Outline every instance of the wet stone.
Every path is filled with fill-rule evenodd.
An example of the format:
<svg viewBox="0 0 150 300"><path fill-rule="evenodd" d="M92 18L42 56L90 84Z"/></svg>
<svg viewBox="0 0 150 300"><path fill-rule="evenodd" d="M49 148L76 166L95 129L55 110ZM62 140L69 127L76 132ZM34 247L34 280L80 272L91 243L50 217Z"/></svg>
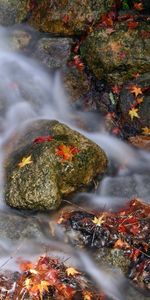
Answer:
<svg viewBox="0 0 150 300"><path fill-rule="evenodd" d="M103 78L113 85L117 84L122 84L128 80L132 78L133 74L137 73L141 73L149 71L150 65L150 39L144 36L144 32L149 32L150 28L149 24L141 22L138 27L133 30L129 30L127 23L115 23L113 30L109 35L107 29L108 28L102 28L95 31L89 34L81 46L81 55L83 59L90 69L99 80Z"/></svg>
<svg viewBox="0 0 150 300"><path fill-rule="evenodd" d="M105 154L102 149L79 133L71 129L67 126L56 121L40 120L42 121L36 121L23 133L19 140L18 145L15 145L12 154L8 144L7 150L11 153L5 164L6 166L6 202L11 206L16 208L42 210L49 210L56 209L60 204L62 198L82 189L86 189L98 175L103 174L107 168L107 159ZM22 166L23 159L27 159L27 164Z"/></svg>

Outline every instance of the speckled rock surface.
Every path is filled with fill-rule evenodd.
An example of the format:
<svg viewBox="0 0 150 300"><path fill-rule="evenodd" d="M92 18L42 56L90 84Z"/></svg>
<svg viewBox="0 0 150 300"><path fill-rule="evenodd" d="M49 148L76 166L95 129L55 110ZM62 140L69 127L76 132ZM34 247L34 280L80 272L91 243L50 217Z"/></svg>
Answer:
<svg viewBox="0 0 150 300"><path fill-rule="evenodd" d="M84 0L80 1L76 0L71 0L67 1L65 0L57 1L59 0L51 1L46 0L34 1L24 0L20 6L20 10L18 13L18 17L16 18L16 22L20 22L25 19L25 14L29 24L41 31L52 33L61 34L68 34L66 35L78 34L86 30L88 25L99 20L100 16L109 11L115 2L114 0L98 0L94 1Z"/></svg>
<svg viewBox="0 0 150 300"><path fill-rule="evenodd" d="M57 208L61 202L61 198L79 190L82 186L88 186L97 175L104 173L107 167L107 159L105 154L101 148L77 132L72 130L67 126L56 121L48 121L38 121L22 136L16 149L8 160L6 164L7 181L6 188L6 202L11 206L16 208L42 210L49 210ZM33 143L34 139L42 135L42 136L49 135L54 138L50 141L38 143ZM31 163L19 168L18 164L22 161L23 157L28 157L31 156Z"/></svg>
<svg viewBox="0 0 150 300"><path fill-rule="evenodd" d="M113 31L109 35L107 29L100 29L92 33L86 39L81 47L81 53L83 58L91 70L97 78L105 78L112 84L123 84L126 80L131 79L134 73L141 73L149 71L150 67L150 39L144 36L144 32L149 32L150 28L150 25L142 23L141 22L136 29L132 30L128 29L128 25L124 23L114 25Z"/></svg>
<svg viewBox="0 0 150 300"><path fill-rule="evenodd" d="M0 25L6 26L10 26L16 23L15 22L17 12L18 2L21 2L17 0L0 0Z"/></svg>

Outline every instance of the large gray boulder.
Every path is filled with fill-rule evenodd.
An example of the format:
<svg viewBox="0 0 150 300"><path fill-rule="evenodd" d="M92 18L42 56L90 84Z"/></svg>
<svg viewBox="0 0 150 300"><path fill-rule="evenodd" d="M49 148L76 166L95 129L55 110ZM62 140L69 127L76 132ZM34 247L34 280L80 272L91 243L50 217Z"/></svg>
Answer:
<svg viewBox="0 0 150 300"><path fill-rule="evenodd" d="M10 206L21 209L49 210L57 208L60 204L62 198L67 196L72 193L80 190L80 189L89 185L97 175L102 174L106 171L107 165L107 159L103 150L97 145L79 133L71 129L67 126L56 121L50 121L45 120L34 122L30 128L29 127L19 140L19 143L15 146L15 150L8 156L5 164L6 166L6 186L5 191L6 201ZM44 141L40 138L34 141L38 136L46 137ZM23 159L28 159L25 163Z"/></svg>

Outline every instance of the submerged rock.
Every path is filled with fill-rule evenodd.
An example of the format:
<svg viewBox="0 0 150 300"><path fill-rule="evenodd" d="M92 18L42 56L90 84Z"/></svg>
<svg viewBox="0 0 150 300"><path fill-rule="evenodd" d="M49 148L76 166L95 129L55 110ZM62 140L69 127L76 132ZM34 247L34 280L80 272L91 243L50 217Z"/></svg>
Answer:
<svg viewBox="0 0 150 300"><path fill-rule="evenodd" d="M57 208L61 202L61 198L79 190L84 187L88 186L96 176L105 172L107 167L107 159L105 154L100 147L77 132L71 129L67 126L56 121L41 120L33 123L25 132L19 140L19 144L15 146L16 151L12 153L6 164L6 202L11 206L16 208L42 210L49 210Z"/></svg>
<svg viewBox="0 0 150 300"><path fill-rule="evenodd" d="M29 24L41 31L52 33L61 34L68 34L66 35L78 34L86 30L87 26L94 23L99 20L100 16L101 16L109 11L115 2L114 0L97 0L93 2L88 0L80 1L76 0L72 0L66 1L67 0L55 1L51 1L45 0L33 1L25 0L21 1L22 5L20 3L20 10L18 10L18 15L16 19L17 22L20 22L26 19Z"/></svg>
<svg viewBox="0 0 150 300"><path fill-rule="evenodd" d="M128 28L128 23L117 23L109 34L108 28L102 28L94 32L87 36L87 37L81 46L81 53L83 58L91 70L97 78L105 78L112 84L123 84L126 80L131 79L133 74L138 73L142 73L150 70L150 38L147 37L146 33L148 33L150 29L150 25L141 22L138 27L133 30Z"/></svg>

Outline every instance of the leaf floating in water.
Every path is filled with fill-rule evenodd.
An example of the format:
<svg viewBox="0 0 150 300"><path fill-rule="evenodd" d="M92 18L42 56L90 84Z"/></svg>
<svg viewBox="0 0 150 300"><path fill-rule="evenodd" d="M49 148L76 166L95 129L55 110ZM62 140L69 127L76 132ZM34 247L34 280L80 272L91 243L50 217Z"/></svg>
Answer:
<svg viewBox="0 0 150 300"><path fill-rule="evenodd" d="M31 155L27 157L23 157L22 160L18 165L21 169L22 168L26 165L33 163L33 161L31 159Z"/></svg>
<svg viewBox="0 0 150 300"><path fill-rule="evenodd" d="M33 143L37 144L51 141L53 140L53 137L49 135L47 136L40 136L34 139Z"/></svg>

